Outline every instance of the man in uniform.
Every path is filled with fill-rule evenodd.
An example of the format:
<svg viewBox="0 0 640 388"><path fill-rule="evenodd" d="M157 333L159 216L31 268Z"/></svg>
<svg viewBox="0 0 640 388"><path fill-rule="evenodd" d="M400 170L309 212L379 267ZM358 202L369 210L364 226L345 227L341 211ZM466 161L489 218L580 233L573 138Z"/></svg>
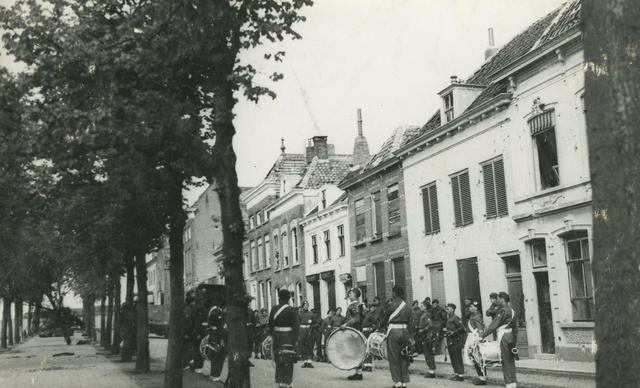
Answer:
<svg viewBox="0 0 640 388"><path fill-rule="evenodd" d="M321 329L322 334L323 338L322 344L323 362L327 362L326 351L326 342L334 327L333 324L333 320L335 313L335 309L331 309L327 312L327 316L322 320Z"/></svg>
<svg viewBox="0 0 640 388"><path fill-rule="evenodd" d="M293 366L295 362L295 348L297 335L298 321L298 315L296 311L293 307L289 306L290 292L284 288L278 291L279 304L273 307L269 316L268 325L270 331L273 337L273 357L276 365L275 376L275 381L279 388L292 388Z"/></svg>
<svg viewBox="0 0 640 388"><path fill-rule="evenodd" d="M492 333L497 333L498 340L500 344L503 374L506 388L516 388L517 384L515 361L517 356L511 351L517 347L517 321L515 312L510 305L510 296L505 292L498 293L497 303L502 307L487 329L481 335L482 339Z"/></svg>
<svg viewBox="0 0 640 388"><path fill-rule="evenodd" d="M432 321L434 334L435 336L433 340L436 353L434 354L440 354L442 341L442 333L446 323L447 319L447 312L439 304L439 299L433 299L431 306L431 319Z"/></svg>
<svg viewBox="0 0 640 388"><path fill-rule="evenodd" d="M367 310L364 314L362 322L362 331L366 338L369 338L370 334L377 330L379 326L379 318L377 310L377 306L376 302L372 302L369 306ZM371 354L367 354L363 366L363 371L372 371L373 367L372 358Z"/></svg>
<svg viewBox="0 0 640 388"><path fill-rule="evenodd" d="M403 300L404 296L404 289L397 285L392 288L393 297L384 321L387 327L387 355L392 379L394 383L394 387L406 387L410 380L409 373L410 354L406 353L406 348L410 340L411 336L409 329L409 324L411 317L411 307Z"/></svg>
<svg viewBox="0 0 640 388"><path fill-rule="evenodd" d="M427 378L436 378L436 366L434 357L435 349L434 350L435 341L438 337L434 329L433 323L430 312L427 310L430 306L430 302L427 297L422 303L422 311L417 326L417 330L415 335L417 344L421 347L424 355L428 370L425 376Z"/></svg>
<svg viewBox="0 0 640 388"><path fill-rule="evenodd" d="M254 343L256 340L257 335L256 326L256 318L254 313L249 304L247 309L247 323L246 323L248 342L248 351L250 357L254 347ZM249 361L249 362L250 367L255 365Z"/></svg>
<svg viewBox="0 0 640 388"><path fill-rule="evenodd" d="M302 305L302 309L299 313L299 339L302 358L304 361L302 368L314 368L311 362L313 355L314 339L312 333L312 327L315 322L315 316L309 309L309 303L305 300Z"/></svg>
<svg viewBox="0 0 640 388"><path fill-rule="evenodd" d="M468 333L475 332L479 334L483 332L485 328L484 325L482 316L479 310L479 303L474 300L469 307L470 315L468 323L466 328ZM478 375L478 376L474 378L473 383L475 385L486 385L486 368L482 368L475 360L470 360L472 361ZM470 345L470 343L465 343L465 352L467 352Z"/></svg>
<svg viewBox="0 0 640 388"><path fill-rule="evenodd" d="M311 311L314 315L314 319L312 325L312 335L315 346L315 352L314 361L321 362L324 357L323 355L322 342L322 330L323 322L321 318L320 312L315 309L311 309Z"/></svg>
<svg viewBox="0 0 640 388"><path fill-rule="evenodd" d="M489 308L486 312L486 315L492 319L492 320L495 319L501 308L497 301L498 295L498 294L494 292L490 294L490 298L491 304ZM495 333L493 333L493 336L494 342L497 338Z"/></svg>
<svg viewBox="0 0 640 388"><path fill-rule="evenodd" d="M209 311L207 319L207 329L209 337L207 347L207 353L210 360L210 380L216 382L220 381L220 376L227 353L227 336L225 324L224 312L218 305L214 304Z"/></svg>
<svg viewBox="0 0 640 388"><path fill-rule="evenodd" d="M473 301L470 297L466 296L463 301L463 304L461 314L463 326L466 328L467 327L467 323L471 314L469 310L469 306L471 305Z"/></svg>
<svg viewBox="0 0 640 388"><path fill-rule="evenodd" d="M256 353L256 358L263 358L265 357L262 351L262 343L267 335L269 314L268 316L267 311L264 307L258 314L256 329L257 333L255 347L254 349Z"/></svg>
<svg viewBox="0 0 640 388"><path fill-rule="evenodd" d="M357 330L361 330L362 310L362 305L359 301L360 295L361 297L361 292L359 288L352 288L347 294L349 302L346 313L344 323L339 327L344 330L347 327L353 328ZM363 379L361 367L356 367L354 374L348 377L349 380L361 380Z"/></svg>
<svg viewBox="0 0 640 388"><path fill-rule="evenodd" d="M346 321L345 316L342 315L342 308L340 307L339 306L336 310L336 312L333 318L333 324L334 328L340 327Z"/></svg>
<svg viewBox="0 0 640 388"><path fill-rule="evenodd" d="M465 329L460 318L455 313L456 305L450 302L446 307L448 315L446 324L444 331L446 338L449 355L454 372L454 376L449 380L458 381L464 381L464 366L462 356L465 334Z"/></svg>

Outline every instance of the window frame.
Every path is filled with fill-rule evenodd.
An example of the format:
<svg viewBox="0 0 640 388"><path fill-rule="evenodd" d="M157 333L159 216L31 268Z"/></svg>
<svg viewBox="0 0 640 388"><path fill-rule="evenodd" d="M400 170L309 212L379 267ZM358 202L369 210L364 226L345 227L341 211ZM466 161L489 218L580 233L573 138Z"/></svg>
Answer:
<svg viewBox="0 0 640 388"><path fill-rule="evenodd" d="M429 235L439 233L441 229L440 225L439 210L439 205L437 197L437 182L433 181L425 185L420 188L421 192L420 193L423 199L423 207L424 229L424 234ZM425 209L425 195L427 195L427 201L428 209ZM435 202L432 201L432 192L434 190ZM428 214L429 227L427 227L427 216ZM434 209L434 203L435 203L435 212ZM436 217L433 217L435 213Z"/></svg>
<svg viewBox="0 0 640 388"><path fill-rule="evenodd" d="M358 199L354 201L354 216L356 241L359 243L365 241L367 237L366 216L366 210L365 197ZM359 225L359 218L362 217L362 221ZM362 206L358 206L359 203Z"/></svg>
<svg viewBox="0 0 640 388"><path fill-rule="evenodd" d="M382 236L382 204L381 191L379 190L374 192L370 195L371 207L371 234L374 239L378 238Z"/></svg>
<svg viewBox="0 0 640 388"><path fill-rule="evenodd" d="M311 235L311 239L312 257L311 256L313 265L314 264L318 264L319 260L318 256L317 237L316 233L315 235Z"/></svg>
<svg viewBox="0 0 640 388"><path fill-rule="evenodd" d="M485 199L485 219L495 219L508 216L509 212L508 205L508 198L506 182L506 177L503 154L481 163L481 167ZM499 183L497 178L496 180L496 172L497 170L496 163L501 162L502 166L502 178L501 187L504 192L499 192ZM492 198L488 198L488 184L491 184L492 194ZM491 182L487 182L487 172L490 167L491 171ZM490 214L489 205L491 200L493 203L494 209L494 213ZM504 199L504 204L500 200L500 196L502 195Z"/></svg>
<svg viewBox="0 0 640 388"><path fill-rule="evenodd" d="M331 260L331 244L330 229L326 229L328 230L323 231L323 235L324 239L325 247L326 260L328 261Z"/></svg>
<svg viewBox="0 0 640 388"><path fill-rule="evenodd" d="M447 94L443 96L444 105L444 109L446 122L450 122L451 121L455 118L454 115L454 106L453 91L452 91Z"/></svg>
<svg viewBox="0 0 640 388"><path fill-rule="evenodd" d="M565 253L565 263L567 266L567 271L569 287L569 296L572 306L572 318L574 322L589 322L595 320L593 272L592 273L591 245L588 233L585 230L585 234L581 236L564 237ZM574 296L573 275L572 266L579 266L581 270L583 289L584 296ZM586 302L589 306L590 316L576 316L576 311L573 310L575 300ZM581 256L579 259L572 259L570 253L569 244L577 242L580 248ZM589 272L585 267L585 263L588 263ZM585 251L583 243L586 243L587 246Z"/></svg>
<svg viewBox="0 0 640 388"><path fill-rule="evenodd" d="M470 178L469 169L464 169L449 176L450 180L449 181L451 187L454 212L454 223L455 227L464 227L473 224L473 204L471 192ZM469 198L468 211L469 219L466 218L467 213L463 199L462 182L460 178L465 175L466 173L466 182L465 182L469 189L468 198ZM458 195L459 202L460 218L461 222L459 225L455 216L456 210L456 194ZM454 185L454 179L457 179L457 193L455 192Z"/></svg>
<svg viewBox="0 0 640 388"><path fill-rule="evenodd" d="M339 257L344 257L346 254L345 240L344 233L344 224L342 224L337 226L337 233L340 250L339 251Z"/></svg>
<svg viewBox="0 0 640 388"><path fill-rule="evenodd" d="M400 197L400 186L398 182L387 186L386 190L387 198L387 219L388 237L399 235L401 234L402 224L402 219ZM397 212L397 220L395 220L396 216L395 214L392 218L392 212ZM390 198L392 194L395 194L395 198L391 199Z"/></svg>

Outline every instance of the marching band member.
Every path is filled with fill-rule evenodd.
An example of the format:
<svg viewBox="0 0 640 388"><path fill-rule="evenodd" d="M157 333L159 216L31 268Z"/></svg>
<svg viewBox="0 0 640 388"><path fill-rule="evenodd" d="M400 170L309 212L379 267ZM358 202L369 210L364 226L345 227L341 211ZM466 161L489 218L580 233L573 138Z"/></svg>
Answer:
<svg viewBox="0 0 640 388"><path fill-rule="evenodd" d="M342 315L342 308L340 307L339 306L336 310L336 312L333 318L333 324L334 328L337 328L341 326L345 321L345 316Z"/></svg>
<svg viewBox="0 0 640 388"><path fill-rule="evenodd" d="M490 293L490 300L491 304L489 308L486 312L487 316L494 320L501 308L497 301L498 294L494 292ZM495 333L493 333L493 337L494 341L498 338L497 337Z"/></svg>
<svg viewBox="0 0 640 388"><path fill-rule="evenodd" d="M314 358L315 361L321 362L324 357L323 353L322 340L322 331L323 321L321 317L320 311L316 311L315 309L311 309L311 311L314 315L314 319L312 325L312 335L315 346L315 350L316 354Z"/></svg>
<svg viewBox="0 0 640 388"><path fill-rule="evenodd" d="M305 300L302 305L302 309L299 313L299 340L301 349L302 357L304 361L302 368L313 368L312 362L313 355L314 339L312 331L315 321L315 314L309 310L309 303Z"/></svg>
<svg viewBox="0 0 640 388"><path fill-rule="evenodd" d="M467 325L467 329L469 333L473 333L479 336L480 333L484 332L485 328L483 321L482 315L478 308L479 308L479 303L474 300L468 308L470 314L469 319ZM473 383L475 385L486 385L486 367L482 368L475 360L472 360L478 376L474 378ZM469 349L465 343L465 353ZM472 339L472 335L470 334L467 342Z"/></svg>
<svg viewBox="0 0 640 388"><path fill-rule="evenodd" d="M269 318L268 325L273 337L273 357L276 365L275 376L275 381L279 388L292 388L293 366L295 359L295 347L297 335L298 321L298 316L294 308L289 306L290 292L284 288L278 291L279 304L272 308Z"/></svg>
<svg viewBox="0 0 640 388"><path fill-rule="evenodd" d="M442 342L443 329L444 329L447 319L447 313L444 308L439 305L439 299L434 299L431 303L431 318L433 325L433 330L435 335L434 342L434 347L436 351L436 355L440 351Z"/></svg>
<svg viewBox="0 0 640 388"><path fill-rule="evenodd" d="M367 339L379 326L379 321L376 302L372 302L367 310L364 314L362 322L362 332ZM369 354L367 354L363 366L363 371L372 371L373 369L372 356Z"/></svg>
<svg viewBox="0 0 640 388"><path fill-rule="evenodd" d="M464 366L462 356L463 344L464 346L465 329L460 318L455 313L456 305L450 302L446 307L448 315L447 321L444 330L447 342L447 346L449 353L451 364L455 374L450 380L457 381L464 381Z"/></svg>
<svg viewBox="0 0 640 388"><path fill-rule="evenodd" d="M352 288L348 293L349 304L347 310L345 317L345 322L339 327L343 330L347 327L353 328L357 330L360 330L362 315L362 306L359 300L361 293L360 289L356 288ZM355 369L355 373L347 378L349 380L363 380L362 369L359 367Z"/></svg>
<svg viewBox="0 0 640 388"><path fill-rule="evenodd" d="M427 378L436 378L436 366L434 356L437 336L428 308L430 307L430 303L427 299L421 303L422 311L417 326L416 341L423 351L428 370L425 376Z"/></svg>
<svg viewBox="0 0 640 388"><path fill-rule="evenodd" d="M327 362L326 347L326 342L334 328L334 324L333 322L335 313L335 309L329 309L327 316L323 320L322 324L323 344L323 355L324 357L322 361Z"/></svg>
<svg viewBox="0 0 640 388"><path fill-rule="evenodd" d="M484 338L490 334L497 333L497 339L500 344L503 374L506 388L516 388L517 384L515 361L517 356L513 351L517 345L517 321L515 312L510 305L510 296L505 292L499 292L497 302L501 308L495 318L487 329L481 334L481 338Z"/></svg>
<svg viewBox="0 0 640 388"><path fill-rule="evenodd" d="M386 321L387 323L387 355L392 379L394 382L394 387L406 387L410 380L409 375L409 355L402 356L403 347L405 347L410 337L408 326L411 316L411 307L406 304L404 300L404 289L399 286L394 286L392 291L393 298Z"/></svg>
<svg viewBox="0 0 640 388"><path fill-rule="evenodd" d="M226 344L227 338L224 314L223 310L218 306L214 304L209 311L207 321L209 339L208 348L209 358L211 359L210 372L210 380L216 382L220 381L220 376L227 353Z"/></svg>

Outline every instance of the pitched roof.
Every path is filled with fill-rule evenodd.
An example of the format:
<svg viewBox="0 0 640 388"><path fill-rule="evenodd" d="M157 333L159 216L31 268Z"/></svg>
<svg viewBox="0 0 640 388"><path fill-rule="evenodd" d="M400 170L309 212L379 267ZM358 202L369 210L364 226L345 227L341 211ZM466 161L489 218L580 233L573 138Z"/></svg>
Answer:
<svg viewBox="0 0 640 388"><path fill-rule="evenodd" d="M303 175L307 167L306 159L304 154L288 154L280 154L277 160L276 160L264 179L273 178L282 175Z"/></svg>
<svg viewBox="0 0 640 388"><path fill-rule="evenodd" d="M307 168L306 172L296 187L310 189L315 189L327 184L338 184L347 174L352 165L352 155L332 155L327 159L320 159L315 156Z"/></svg>

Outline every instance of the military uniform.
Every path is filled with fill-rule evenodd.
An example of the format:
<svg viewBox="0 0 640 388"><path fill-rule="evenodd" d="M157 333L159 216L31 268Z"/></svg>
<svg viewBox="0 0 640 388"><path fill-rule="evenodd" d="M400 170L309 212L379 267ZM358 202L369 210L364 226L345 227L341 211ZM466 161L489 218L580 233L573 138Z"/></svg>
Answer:
<svg viewBox="0 0 640 388"><path fill-rule="evenodd" d="M260 312L257 317L256 332L256 336L254 344L254 352L256 353L256 357L264 358L265 357L262 353L262 344L265 339L267 335L268 327L268 323L269 317L266 313Z"/></svg>
<svg viewBox="0 0 640 388"><path fill-rule="evenodd" d="M447 339L447 346L451 362L454 372L457 376L462 376L464 373L464 366L462 357L462 353L465 337L465 330L460 317L459 317L453 313L448 316L445 329L446 329Z"/></svg>
<svg viewBox="0 0 640 388"><path fill-rule="evenodd" d="M333 318L333 327L336 328L340 327L346 320L345 316L336 314Z"/></svg>
<svg viewBox="0 0 640 388"><path fill-rule="evenodd" d="M324 358L323 354L322 343L322 328L323 322L320 317L320 315L316 312L314 312L314 321L312 325L312 335L315 345L316 358L315 359L316 361L320 361Z"/></svg>
<svg viewBox="0 0 640 388"><path fill-rule="evenodd" d="M323 361L326 361L326 342L329 336L332 332L334 328L333 319L333 315L329 315L323 319L323 321L321 325L323 337Z"/></svg>
<svg viewBox="0 0 640 388"><path fill-rule="evenodd" d="M436 340L439 337L435 331L434 325L429 312L425 310L421 315L418 321L416 335L416 342L422 349L428 369L427 377L435 377L436 366L434 356L435 352Z"/></svg>
<svg viewBox="0 0 640 388"><path fill-rule="evenodd" d="M213 306L209 311L207 320L208 326L207 330L209 336L207 353L211 363L210 376L215 379L219 378L222 370L227 353L227 334L225 326L225 321L224 314L221 308L217 306Z"/></svg>
<svg viewBox="0 0 640 388"><path fill-rule="evenodd" d="M438 305L436 306L432 306L431 313L431 318L433 326L434 336L435 334L434 340L433 338L434 344L435 354L440 354L441 349L442 337L442 331L447 321L447 311Z"/></svg>
<svg viewBox="0 0 640 388"><path fill-rule="evenodd" d="M403 307L404 300L398 299L392 301L387 312L387 354L392 380L396 383L402 383L406 384L410 381L409 374L409 358L401 354L403 348L408 341L412 333L408 330L411 317L411 307L405 303Z"/></svg>
<svg viewBox="0 0 640 388"><path fill-rule="evenodd" d="M313 358L313 354L314 340L312 330L316 323L315 313L309 311L301 310L299 313L299 331L298 331L301 353L306 366L310 365L309 361Z"/></svg>
<svg viewBox="0 0 640 388"><path fill-rule="evenodd" d="M291 386L293 374L293 365L295 362L295 350L296 340L298 336L298 315L293 307L286 304L279 304L273 307L269 316L268 326L273 338L273 357L276 365L275 376L275 384Z"/></svg>
<svg viewBox="0 0 640 388"><path fill-rule="evenodd" d="M247 329L248 345L249 357L254 349L254 343L256 339L257 334L256 327L257 320L253 311L251 308L248 308L247 315L246 329Z"/></svg>
<svg viewBox="0 0 640 388"><path fill-rule="evenodd" d="M515 356L511 350L517 346L517 321L515 312L507 302L500 310L487 329L481 335L483 338L492 333L497 333L500 344L504 380L507 388L515 388L517 381L516 375Z"/></svg>

